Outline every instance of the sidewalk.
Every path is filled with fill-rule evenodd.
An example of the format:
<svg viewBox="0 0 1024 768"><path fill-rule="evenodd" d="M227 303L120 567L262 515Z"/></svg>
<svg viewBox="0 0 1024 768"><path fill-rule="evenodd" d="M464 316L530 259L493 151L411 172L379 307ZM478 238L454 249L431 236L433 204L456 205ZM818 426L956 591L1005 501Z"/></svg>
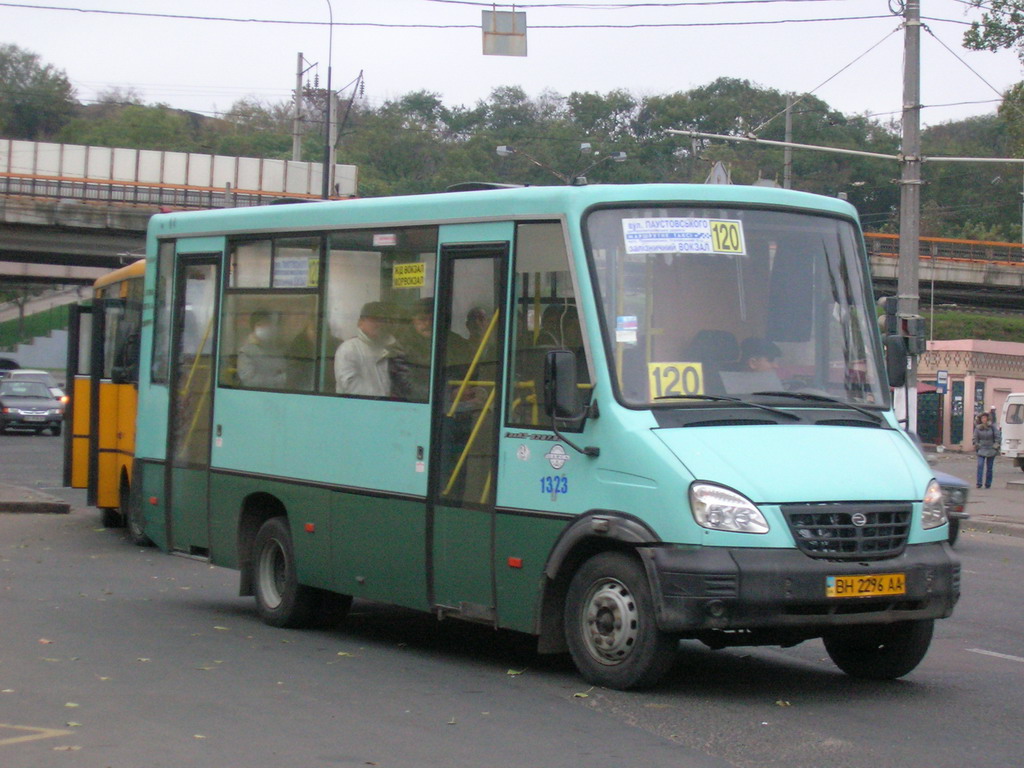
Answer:
<svg viewBox="0 0 1024 768"><path fill-rule="evenodd" d="M972 530L1024 537L1024 473L1007 458L997 457L995 461L992 488L975 489L976 467L976 456L972 453L961 453L947 452L928 454L929 463L935 468L963 479L969 486L967 512L971 518L962 523L961 530Z"/></svg>

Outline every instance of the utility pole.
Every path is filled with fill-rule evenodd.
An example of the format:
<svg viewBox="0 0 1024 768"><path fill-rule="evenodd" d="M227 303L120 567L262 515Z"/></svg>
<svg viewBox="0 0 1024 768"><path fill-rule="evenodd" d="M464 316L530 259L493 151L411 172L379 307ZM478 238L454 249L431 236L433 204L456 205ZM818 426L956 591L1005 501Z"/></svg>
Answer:
<svg viewBox="0 0 1024 768"><path fill-rule="evenodd" d="M900 246L897 277L897 311L901 324L908 331L916 328L919 309L919 258L921 163L920 116L920 0L905 0L904 18L905 30L903 86L902 137L901 151L902 161L900 207ZM916 412L917 352L911 347L906 382L902 402L906 409L907 429L916 433Z"/></svg>
<svg viewBox="0 0 1024 768"><path fill-rule="evenodd" d="M791 141L792 143L792 116L793 98L792 94L787 94L786 100L785 121L785 141L787 145L784 149L784 163L783 186L786 189L792 189L792 175L793 159Z"/></svg>
<svg viewBox="0 0 1024 768"><path fill-rule="evenodd" d="M334 164L334 148L331 142L332 134L332 115L333 101L332 78L333 24L333 10L330 0L326 0L329 10L329 39L327 73L327 89L325 103L324 150L322 172L322 199L329 199L332 191Z"/></svg>
<svg viewBox="0 0 1024 768"><path fill-rule="evenodd" d="M299 52L297 58L296 81L294 96L293 125L292 160L297 161L301 161L301 127L303 90L302 85L304 57L302 52Z"/></svg>

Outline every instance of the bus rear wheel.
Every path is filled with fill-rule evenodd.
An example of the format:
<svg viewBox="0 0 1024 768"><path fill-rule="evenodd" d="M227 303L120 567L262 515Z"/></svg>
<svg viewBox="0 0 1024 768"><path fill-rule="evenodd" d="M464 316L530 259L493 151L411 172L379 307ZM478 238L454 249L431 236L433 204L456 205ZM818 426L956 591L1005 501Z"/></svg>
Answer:
<svg viewBox="0 0 1024 768"><path fill-rule="evenodd" d="M636 558L621 552L605 552L589 558L573 577L567 593L564 622L567 642L573 661L585 679L590 683L620 690L650 687L657 684L675 661L679 639L658 629L656 622L654 606L646 573Z"/></svg>
<svg viewBox="0 0 1024 768"><path fill-rule="evenodd" d="M926 654L931 642L934 626L934 619L894 623L889 625L850 627L838 629L823 637L826 650L834 663L850 677L875 680L890 680L904 676L916 668Z"/></svg>
<svg viewBox="0 0 1024 768"><path fill-rule="evenodd" d="M272 626L287 628L296 628L331 625L341 621L347 613L351 604L351 597L328 592L298 583L293 544L287 518L275 517L267 520L260 528L254 540L253 551L255 572L254 581L257 613L264 622Z"/></svg>

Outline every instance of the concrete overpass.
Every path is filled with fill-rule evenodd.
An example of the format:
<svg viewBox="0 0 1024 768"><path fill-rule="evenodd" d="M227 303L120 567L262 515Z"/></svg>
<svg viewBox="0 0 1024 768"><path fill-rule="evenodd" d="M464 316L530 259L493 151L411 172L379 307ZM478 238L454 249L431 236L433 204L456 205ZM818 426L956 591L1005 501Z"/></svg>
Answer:
<svg viewBox="0 0 1024 768"><path fill-rule="evenodd" d="M40 199L15 196L0 197L0 282L88 284L106 272L128 263L144 254L146 227L150 216L160 209L156 206L129 206L110 203Z"/></svg>
<svg viewBox="0 0 1024 768"><path fill-rule="evenodd" d="M36 142L0 139L0 280L24 282L89 283L103 273L138 258L144 251L146 225L151 215L159 211L262 205L272 201L320 199L323 163ZM331 167L331 187L338 199L356 195L357 167L339 164Z"/></svg>

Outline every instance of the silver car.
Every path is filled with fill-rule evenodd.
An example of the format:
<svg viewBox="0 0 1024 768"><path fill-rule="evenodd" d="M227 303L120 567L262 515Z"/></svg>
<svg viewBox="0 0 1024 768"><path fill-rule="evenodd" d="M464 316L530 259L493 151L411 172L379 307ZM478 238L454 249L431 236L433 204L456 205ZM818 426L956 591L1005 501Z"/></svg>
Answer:
<svg viewBox="0 0 1024 768"><path fill-rule="evenodd" d="M53 435L60 435L64 416L64 404L54 397L46 385L36 381L20 381L7 378L0 380L0 433L10 429L29 429L39 433L48 428Z"/></svg>

